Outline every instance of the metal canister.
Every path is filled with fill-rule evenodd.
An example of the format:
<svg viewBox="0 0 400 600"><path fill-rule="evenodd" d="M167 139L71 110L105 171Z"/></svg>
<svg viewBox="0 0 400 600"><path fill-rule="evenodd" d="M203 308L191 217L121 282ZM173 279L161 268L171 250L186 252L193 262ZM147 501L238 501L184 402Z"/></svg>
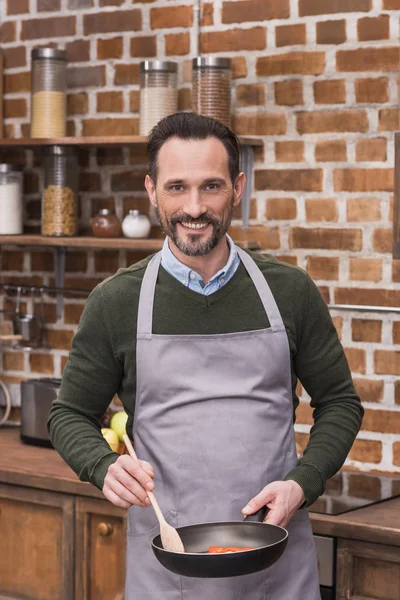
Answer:
<svg viewBox="0 0 400 600"><path fill-rule="evenodd" d="M23 233L23 213L22 192L23 184L22 167L16 165L5 163L0 163L0 235L18 235Z"/></svg>
<svg viewBox="0 0 400 600"><path fill-rule="evenodd" d="M152 60L154 61L143 61L140 65L140 135L147 136L155 125L163 118L177 112L178 102L177 79L177 72L178 66L176 62L170 61Z"/></svg>
<svg viewBox="0 0 400 600"><path fill-rule="evenodd" d="M44 159L44 188L42 198L42 236L73 236L77 234L78 227L77 225L78 205L77 201L78 165L75 147L54 145L47 148Z"/></svg>
<svg viewBox="0 0 400 600"><path fill-rule="evenodd" d="M65 50L50 48L32 49L31 56L31 137L62 137L66 135L66 94L67 84L66 77L67 55Z"/></svg>
<svg viewBox="0 0 400 600"><path fill-rule="evenodd" d="M208 56L206 57L197 57L192 60L192 108L193 112L216 119L225 125L230 127L231 105L231 58Z"/></svg>

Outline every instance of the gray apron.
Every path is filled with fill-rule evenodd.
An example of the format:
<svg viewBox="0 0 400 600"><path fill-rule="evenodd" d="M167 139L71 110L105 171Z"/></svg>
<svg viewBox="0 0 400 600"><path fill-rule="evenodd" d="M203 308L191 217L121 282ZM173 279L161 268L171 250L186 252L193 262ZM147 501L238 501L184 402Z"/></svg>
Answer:
<svg viewBox="0 0 400 600"><path fill-rule="evenodd" d="M162 253L156 254L148 264L142 284L139 302L137 336L137 391L133 434L135 447L138 457L148 461L154 466L156 495L167 521L175 527L213 521L241 520L241 508L269 482L283 479L297 462L293 424L290 354L286 331L277 306L264 276L250 256L238 248L239 255L257 290L270 322L269 329L212 335L153 335L152 330L153 300ZM181 577L168 571L158 563L152 552L150 542L160 531L153 509L133 506L128 510L126 590L125 600L320 600L316 554L307 508L298 510L288 526L289 538L287 549L275 565L259 573L232 578L204 579Z"/></svg>

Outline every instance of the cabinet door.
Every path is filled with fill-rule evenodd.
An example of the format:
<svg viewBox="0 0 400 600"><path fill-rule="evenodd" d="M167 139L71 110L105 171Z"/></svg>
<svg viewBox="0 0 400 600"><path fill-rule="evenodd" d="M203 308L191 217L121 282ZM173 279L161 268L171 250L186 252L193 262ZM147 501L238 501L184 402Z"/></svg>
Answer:
<svg viewBox="0 0 400 600"><path fill-rule="evenodd" d="M400 548L386 545L348 540L338 540L337 567L337 600L400 600Z"/></svg>
<svg viewBox="0 0 400 600"><path fill-rule="evenodd" d="M118 508L106 501L91 499L80 497L76 501L76 600L123 600L124 594L126 547L126 511Z"/></svg>
<svg viewBox="0 0 400 600"><path fill-rule="evenodd" d="M73 568L74 500L68 495L10 485L0 484L0 596L28 600L73 600L74 591Z"/></svg>

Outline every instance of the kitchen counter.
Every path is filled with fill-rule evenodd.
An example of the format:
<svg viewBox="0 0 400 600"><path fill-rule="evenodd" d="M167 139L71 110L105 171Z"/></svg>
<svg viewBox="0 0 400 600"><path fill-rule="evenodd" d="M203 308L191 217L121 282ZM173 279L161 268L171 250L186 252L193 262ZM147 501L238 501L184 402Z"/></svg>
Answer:
<svg viewBox="0 0 400 600"><path fill-rule="evenodd" d="M102 493L89 483L80 482L77 476L65 463L55 450L22 444L19 437L19 428L4 427L0 429L0 483L10 484L88 497L104 499ZM399 497L343 514L334 516L310 512L313 530L315 534L374 542L396 546L400 546L400 497ZM393 477L398 480L400 487L400 477Z"/></svg>

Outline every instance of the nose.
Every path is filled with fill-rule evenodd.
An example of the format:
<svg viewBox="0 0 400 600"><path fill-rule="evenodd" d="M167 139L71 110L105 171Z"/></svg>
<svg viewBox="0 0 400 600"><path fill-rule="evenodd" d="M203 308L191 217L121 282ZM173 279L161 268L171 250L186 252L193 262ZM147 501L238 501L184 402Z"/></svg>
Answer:
<svg viewBox="0 0 400 600"><path fill-rule="evenodd" d="M184 206L182 207L184 212L188 215L195 219L198 218L208 210L204 203L202 199L201 194L199 190L194 188L186 195Z"/></svg>

